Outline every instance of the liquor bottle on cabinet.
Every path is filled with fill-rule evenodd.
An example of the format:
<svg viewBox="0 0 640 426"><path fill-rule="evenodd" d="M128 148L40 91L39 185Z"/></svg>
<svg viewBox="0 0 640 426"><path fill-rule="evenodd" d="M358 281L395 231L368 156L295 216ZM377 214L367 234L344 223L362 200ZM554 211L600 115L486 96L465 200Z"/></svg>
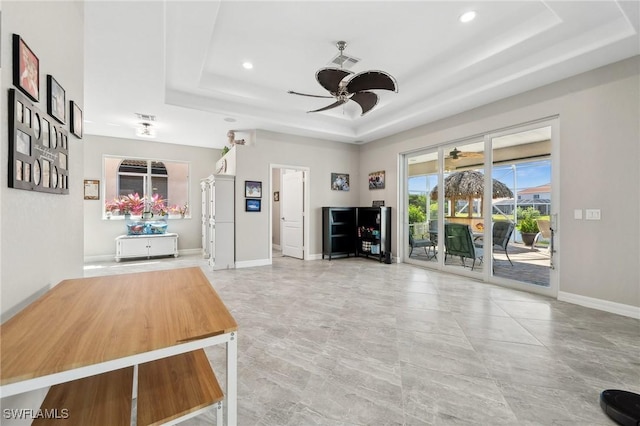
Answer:
<svg viewBox="0 0 640 426"><path fill-rule="evenodd" d="M358 207L356 210L356 223L357 229L356 248L358 256L372 257L382 262L388 254L391 254L391 207Z"/></svg>

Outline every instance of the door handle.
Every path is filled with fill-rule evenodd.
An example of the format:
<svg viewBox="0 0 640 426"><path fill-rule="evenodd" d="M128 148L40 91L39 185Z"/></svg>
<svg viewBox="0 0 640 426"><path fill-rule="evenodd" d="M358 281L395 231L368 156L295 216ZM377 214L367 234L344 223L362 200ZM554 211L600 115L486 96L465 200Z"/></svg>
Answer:
<svg viewBox="0 0 640 426"><path fill-rule="evenodd" d="M285 218L283 217L281 217L281 220L285 220Z"/></svg>

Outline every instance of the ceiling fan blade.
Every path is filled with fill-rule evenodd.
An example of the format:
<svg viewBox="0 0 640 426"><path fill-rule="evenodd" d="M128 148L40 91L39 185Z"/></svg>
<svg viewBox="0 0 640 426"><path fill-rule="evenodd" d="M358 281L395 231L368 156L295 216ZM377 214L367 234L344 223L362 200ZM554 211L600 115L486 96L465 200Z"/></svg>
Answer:
<svg viewBox="0 0 640 426"><path fill-rule="evenodd" d="M308 111L309 113L314 112L319 112L331 109L339 106L343 104L348 100L346 99L342 99L344 100L339 100L336 102L326 107L311 111Z"/></svg>
<svg viewBox="0 0 640 426"><path fill-rule="evenodd" d="M355 93L357 92L375 89L383 89L397 92L397 85L395 79L387 73L380 71L366 71L357 74L348 82L346 88L348 93Z"/></svg>
<svg viewBox="0 0 640 426"><path fill-rule="evenodd" d="M378 96L372 92L368 92L359 92L350 97L350 100L352 100L359 104L362 109L362 116L368 112L376 106L378 102Z"/></svg>
<svg viewBox="0 0 640 426"><path fill-rule="evenodd" d="M339 85L342 80L347 76L353 74L353 72L346 70L335 68L324 68L317 71L316 78L319 84L328 91L333 94L338 94L339 90Z"/></svg>
<svg viewBox="0 0 640 426"><path fill-rule="evenodd" d="M333 98L333 96L328 96L314 95L301 93L293 91L289 91L286 93L293 94L303 96L318 98Z"/></svg>

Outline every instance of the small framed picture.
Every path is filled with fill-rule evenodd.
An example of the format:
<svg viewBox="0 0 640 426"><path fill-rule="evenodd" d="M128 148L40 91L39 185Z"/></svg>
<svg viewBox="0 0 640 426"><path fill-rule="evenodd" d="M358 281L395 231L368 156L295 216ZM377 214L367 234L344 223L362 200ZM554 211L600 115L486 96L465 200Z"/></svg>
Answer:
<svg viewBox="0 0 640 426"><path fill-rule="evenodd" d="M245 211L250 212L260 212L261 210L261 200L259 199L245 199Z"/></svg>
<svg viewBox="0 0 640 426"><path fill-rule="evenodd" d="M80 139L82 139L83 133L83 113L78 104L73 101L70 101L70 127L71 133Z"/></svg>
<svg viewBox="0 0 640 426"><path fill-rule="evenodd" d="M92 180L84 179L84 200L99 200L100 196L100 180Z"/></svg>
<svg viewBox="0 0 640 426"><path fill-rule="evenodd" d="M13 84L29 97L32 101L39 102L39 60L33 52L19 35L13 33Z"/></svg>
<svg viewBox="0 0 640 426"><path fill-rule="evenodd" d="M349 180L349 174L341 173L331 173L331 189L339 191L349 191L350 187Z"/></svg>
<svg viewBox="0 0 640 426"><path fill-rule="evenodd" d="M369 174L369 188L370 190L375 189L384 189L385 187L385 171L378 171Z"/></svg>
<svg viewBox="0 0 640 426"><path fill-rule="evenodd" d="M273 195L273 201L275 202L279 202L279 191L275 191Z"/></svg>
<svg viewBox="0 0 640 426"><path fill-rule="evenodd" d="M262 196L262 185L261 181L245 181L245 197L248 198L261 198Z"/></svg>
<svg viewBox="0 0 640 426"><path fill-rule="evenodd" d="M66 120L66 96L65 91L59 83L55 79L52 75L47 75L47 113L50 115L62 124L65 124Z"/></svg>

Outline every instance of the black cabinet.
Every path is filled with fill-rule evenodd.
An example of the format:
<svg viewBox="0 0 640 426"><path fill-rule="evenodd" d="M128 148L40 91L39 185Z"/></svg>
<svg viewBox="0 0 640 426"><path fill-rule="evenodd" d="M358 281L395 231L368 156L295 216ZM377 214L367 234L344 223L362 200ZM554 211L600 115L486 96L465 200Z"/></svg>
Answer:
<svg viewBox="0 0 640 426"><path fill-rule="evenodd" d="M332 256L356 255L356 208L350 207L323 207L323 247L322 258L324 259L326 254L331 261Z"/></svg>
<svg viewBox="0 0 640 426"><path fill-rule="evenodd" d="M357 229L356 240L356 250L358 256L372 257L382 262L385 258L386 253L391 254L391 207L358 207L356 210L356 225Z"/></svg>

